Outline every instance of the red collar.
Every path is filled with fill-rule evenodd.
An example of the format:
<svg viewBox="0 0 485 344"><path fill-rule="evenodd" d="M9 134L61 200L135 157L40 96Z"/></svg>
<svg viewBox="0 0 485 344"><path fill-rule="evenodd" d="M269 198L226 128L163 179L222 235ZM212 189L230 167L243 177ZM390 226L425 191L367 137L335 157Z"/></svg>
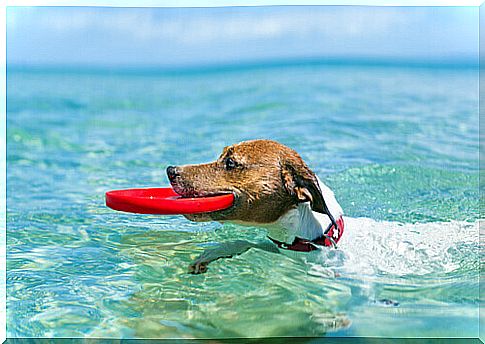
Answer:
<svg viewBox="0 0 485 344"><path fill-rule="evenodd" d="M269 237L269 239L275 243L279 248L302 252L308 252L313 251L319 249L319 246L324 246L329 247L333 246L332 239L335 244L339 241L343 233L344 229L344 222L342 216L337 219L338 231L335 231L335 226L333 225L331 226L326 235L322 235L316 239L310 240L305 239L297 237L296 236L292 244L288 244Z"/></svg>

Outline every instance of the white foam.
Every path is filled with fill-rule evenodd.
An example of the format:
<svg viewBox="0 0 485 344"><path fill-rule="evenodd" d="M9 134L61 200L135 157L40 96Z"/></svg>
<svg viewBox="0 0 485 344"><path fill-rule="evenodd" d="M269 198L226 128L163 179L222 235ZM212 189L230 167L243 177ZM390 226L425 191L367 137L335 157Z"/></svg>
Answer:
<svg viewBox="0 0 485 344"><path fill-rule="evenodd" d="M461 222L457 221L410 224L405 224L397 222L377 221L366 218L353 218L345 217L345 232L338 246L338 252L323 250L319 252L319 261L325 265L335 267L347 274L356 274L363 276L390 274L394 276L417 275L422 275L430 273L448 273L460 268L463 263L463 259L478 259L479 239L479 221L473 222Z"/></svg>

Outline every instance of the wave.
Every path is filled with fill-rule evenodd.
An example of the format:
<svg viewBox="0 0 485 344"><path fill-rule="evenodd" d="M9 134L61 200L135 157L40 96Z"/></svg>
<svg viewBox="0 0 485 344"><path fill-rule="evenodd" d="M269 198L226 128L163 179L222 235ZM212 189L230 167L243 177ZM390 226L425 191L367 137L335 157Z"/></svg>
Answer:
<svg viewBox="0 0 485 344"><path fill-rule="evenodd" d="M357 218L345 217L345 231L337 250L322 250L317 260L348 275L373 276L406 277L428 275L436 276L469 274L478 276L480 252L479 241L479 221L472 222L460 221L420 223L413 224L390 221L378 221L367 218Z"/></svg>

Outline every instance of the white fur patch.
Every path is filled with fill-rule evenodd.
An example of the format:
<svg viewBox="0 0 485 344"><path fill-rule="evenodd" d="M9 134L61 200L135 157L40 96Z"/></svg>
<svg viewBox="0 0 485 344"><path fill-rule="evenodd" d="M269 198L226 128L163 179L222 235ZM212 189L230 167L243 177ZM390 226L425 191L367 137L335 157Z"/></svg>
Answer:
<svg viewBox="0 0 485 344"><path fill-rule="evenodd" d="M282 216L273 224L264 226L268 231L271 238L291 244L296 237L312 240L320 237L330 224L330 218L326 215L311 210L310 202L305 202L298 205L296 209L292 209ZM341 206L338 203L333 192L317 177L318 182L324 199L329 211L336 221L343 213Z"/></svg>

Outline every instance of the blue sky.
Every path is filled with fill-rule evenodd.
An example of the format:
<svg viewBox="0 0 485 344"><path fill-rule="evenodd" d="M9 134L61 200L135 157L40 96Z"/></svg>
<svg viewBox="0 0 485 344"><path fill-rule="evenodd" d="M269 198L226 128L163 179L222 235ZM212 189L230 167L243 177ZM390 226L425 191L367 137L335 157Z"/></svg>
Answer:
<svg viewBox="0 0 485 344"><path fill-rule="evenodd" d="M235 63L247 61L315 57L338 58L363 58L429 60L475 60L478 55L478 7L373 7L351 6L271 6L265 7L186 8L120 8L98 7L8 7L7 12L7 61L11 64L115 65L170 66L227 63Z"/></svg>

